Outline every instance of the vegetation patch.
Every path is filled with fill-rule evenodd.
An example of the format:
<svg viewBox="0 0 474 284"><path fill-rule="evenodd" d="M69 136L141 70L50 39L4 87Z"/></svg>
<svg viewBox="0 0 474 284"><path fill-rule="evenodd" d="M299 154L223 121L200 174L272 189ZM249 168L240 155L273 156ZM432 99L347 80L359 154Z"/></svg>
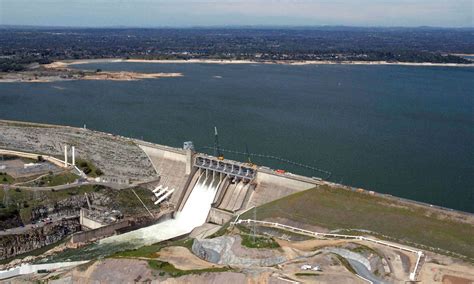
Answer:
<svg viewBox="0 0 474 284"><path fill-rule="evenodd" d="M274 239L270 237L258 236L254 236L246 234L241 234L242 242L241 240L241 245L250 248L265 248L272 249L279 248L280 246Z"/></svg>
<svg viewBox="0 0 474 284"><path fill-rule="evenodd" d="M72 173L68 172L57 174L53 174L51 171L48 175L44 176L39 179L32 182L24 185L29 186L49 187L68 184L75 182L78 178L78 176Z"/></svg>
<svg viewBox="0 0 474 284"><path fill-rule="evenodd" d="M213 272L222 272L227 271L231 268L226 267L222 268L212 268L196 270L182 270L178 269L171 264L170 263L157 260L148 260L148 263L149 267L155 270L160 271L160 275L163 276L167 274L172 277L180 277L185 275L194 274L199 274Z"/></svg>
<svg viewBox="0 0 474 284"><path fill-rule="evenodd" d="M345 258L337 254L335 254L336 257L343 266L349 271L354 274L357 274L353 267L350 264Z"/></svg>
<svg viewBox="0 0 474 284"><path fill-rule="evenodd" d="M381 258L383 258L383 256L376 250L370 247L363 245L357 244L353 244L357 246L353 248L347 248L346 246L346 249L348 249L351 251L364 255L369 255L371 254L379 256Z"/></svg>
<svg viewBox="0 0 474 284"><path fill-rule="evenodd" d="M103 174L102 170L101 170L95 166L92 162L80 159L79 158L76 162L76 166L80 168L84 173L90 177L97 177L103 175Z"/></svg>
<svg viewBox="0 0 474 284"><path fill-rule="evenodd" d="M295 276L302 277L303 275L303 277L307 276L309 277L322 275L318 273L302 272L298 272L300 273L295 273Z"/></svg>
<svg viewBox="0 0 474 284"><path fill-rule="evenodd" d="M257 208L258 215L256 219L280 218L331 229L331 230L340 229L362 229L388 236L402 243L416 243L435 248L439 248L472 258L474 258L474 248L472 240L474 233L474 225L458 222L448 219L442 219L430 213L428 208L410 206L404 203L399 206L387 206L387 201L391 202L396 205L398 201L376 196L351 191L340 188L331 188L327 186L320 187L300 192L266 204ZM242 219L253 218L251 211L243 214Z"/></svg>
<svg viewBox="0 0 474 284"><path fill-rule="evenodd" d="M14 178L6 173L7 172L0 172L0 184L12 184L14 182Z"/></svg>
<svg viewBox="0 0 474 284"><path fill-rule="evenodd" d="M114 197L117 201L121 211L124 213L135 213L138 211L142 212L144 209L142 204L135 194L133 193L132 189L126 188L128 189L123 189L116 192ZM152 191L148 189L140 187L132 188L135 192L145 204L149 208L153 208L154 204L152 199L153 195Z"/></svg>
<svg viewBox="0 0 474 284"><path fill-rule="evenodd" d="M226 223L218 230L218 231L213 234L212 234L206 238L211 239L216 238L222 236L226 234L228 229L230 225L230 221Z"/></svg>

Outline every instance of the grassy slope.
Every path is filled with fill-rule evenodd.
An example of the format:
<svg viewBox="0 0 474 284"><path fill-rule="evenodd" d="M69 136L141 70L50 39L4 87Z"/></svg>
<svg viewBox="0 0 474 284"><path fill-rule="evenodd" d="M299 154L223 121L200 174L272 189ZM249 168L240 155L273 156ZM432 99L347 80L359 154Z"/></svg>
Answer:
<svg viewBox="0 0 474 284"><path fill-rule="evenodd" d="M2 172L0 172L0 184L10 184L14 182L14 178L7 174Z"/></svg>
<svg viewBox="0 0 474 284"><path fill-rule="evenodd" d="M26 186L35 187L39 186L42 187L56 186L61 185L72 183L80 177L70 172L64 172L58 174L48 175L44 176L38 180L33 181L22 184L22 186Z"/></svg>
<svg viewBox="0 0 474 284"><path fill-rule="evenodd" d="M419 208L410 208L399 206L390 206L394 201L378 197L340 189L331 189L326 186L297 193L261 206L257 210L258 219L264 219L274 217L281 217L303 223L334 229L363 229L372 231L404 241L413 242L432 247L439 248L460 254L474 259L474 224L460 223L448 220L441 220L438 216L428 213L427 209ZM252 218L252 212L248 212L241 218Z"/></svg>

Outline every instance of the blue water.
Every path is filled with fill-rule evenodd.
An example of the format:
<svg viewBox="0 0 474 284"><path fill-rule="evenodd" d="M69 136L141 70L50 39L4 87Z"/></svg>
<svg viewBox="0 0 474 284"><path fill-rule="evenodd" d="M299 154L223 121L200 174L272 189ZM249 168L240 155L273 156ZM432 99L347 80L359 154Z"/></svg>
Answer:
<svg viewBox="0 0 474 284"><path fill-rule="evenodd" d="M150 72L182 72L184 77L128 82L106 81L78 81L47 83L18 83L0 84L0 118L81 126L133 137L171 146L181 146L183 141L192 140L198 148L213 144L213 127L218 126L222 147L244 151L247 143L250 152L271 154L308 164L333 172L331 180L354 186L474 213L474 68L328 65L317 66L184 64L118 63L78 65L82 68ZM318 173L269 160L254 160L254 162L311 176L318 176ZM243 160L243 156L227 156Z"/></svg>

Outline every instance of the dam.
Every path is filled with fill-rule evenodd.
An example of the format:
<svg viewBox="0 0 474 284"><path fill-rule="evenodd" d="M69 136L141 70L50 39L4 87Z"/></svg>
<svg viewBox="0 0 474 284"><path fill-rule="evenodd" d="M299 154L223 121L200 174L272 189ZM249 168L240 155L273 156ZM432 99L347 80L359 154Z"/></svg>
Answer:
<svg viewBox="0 0 474 284"><path fill-rule="evenodd" d="M206 223L221 225L231 220L233 216L253 206L257 206L301 190L305 190L315 186L320 181L304 177L290 174L280 174L267 168L195 152L191 149L174 148L145 142L135 141L149 158L160 177L159 184L153 191L157 199L154 204L158 205L166 200L176 208L172 218L150 226L126 233L101 240L99 245L117 245L127 243L129 248L131 244L136 247L155 243L191 233L196 228Z"/></svg>
<svg viewBox="0 0 474 284"><path fill-rule="evenodd" d="M159 212L163 202L171 213L163 214L156 224L106 238L77 249L42 259L39 263L57 263L92 259L109 255L119 251L132 249L166 240L189 235L205 228L217 229L240 213L248 209L299 191L311 188L320 182L318 180L276 171L248 163L239 162L197 152L190 148L176 148L91 130L64 127L60 128L52 126L38 130L46 139L42 145L30 143L27 137L20 135L8 135L12 139L5 142L6 148L53 155L62 150L59 146L69 139L73 139L70 133L84 137L84 143L76 146L81 158L87 157L95 162L113 177L129 177L134 180L128 187L134 187L142 181L147 183L146 190L156 197L151 199L152 209ZM95 143L85 139L91 137L99 137L107 143ZM22 133L24 128L4 128L17 134ZM48 135L44 135L45 129Z"/></svg>

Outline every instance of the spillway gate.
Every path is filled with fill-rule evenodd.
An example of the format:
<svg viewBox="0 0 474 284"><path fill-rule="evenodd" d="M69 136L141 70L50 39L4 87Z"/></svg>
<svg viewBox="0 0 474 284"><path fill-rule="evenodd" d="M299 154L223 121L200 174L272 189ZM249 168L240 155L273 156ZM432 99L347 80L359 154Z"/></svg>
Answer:
<svg viewBox="0 0 474 284"><path fill-rule="evenodd" d="M255 177L256 172L254 168L247 166L243 164L232 162L224 160L220 160L216 158L208 156L196 156L194 162L194 166L201 169L210 170L227 175L227 176L241 179L247 182L252 181Z"/></svg>

